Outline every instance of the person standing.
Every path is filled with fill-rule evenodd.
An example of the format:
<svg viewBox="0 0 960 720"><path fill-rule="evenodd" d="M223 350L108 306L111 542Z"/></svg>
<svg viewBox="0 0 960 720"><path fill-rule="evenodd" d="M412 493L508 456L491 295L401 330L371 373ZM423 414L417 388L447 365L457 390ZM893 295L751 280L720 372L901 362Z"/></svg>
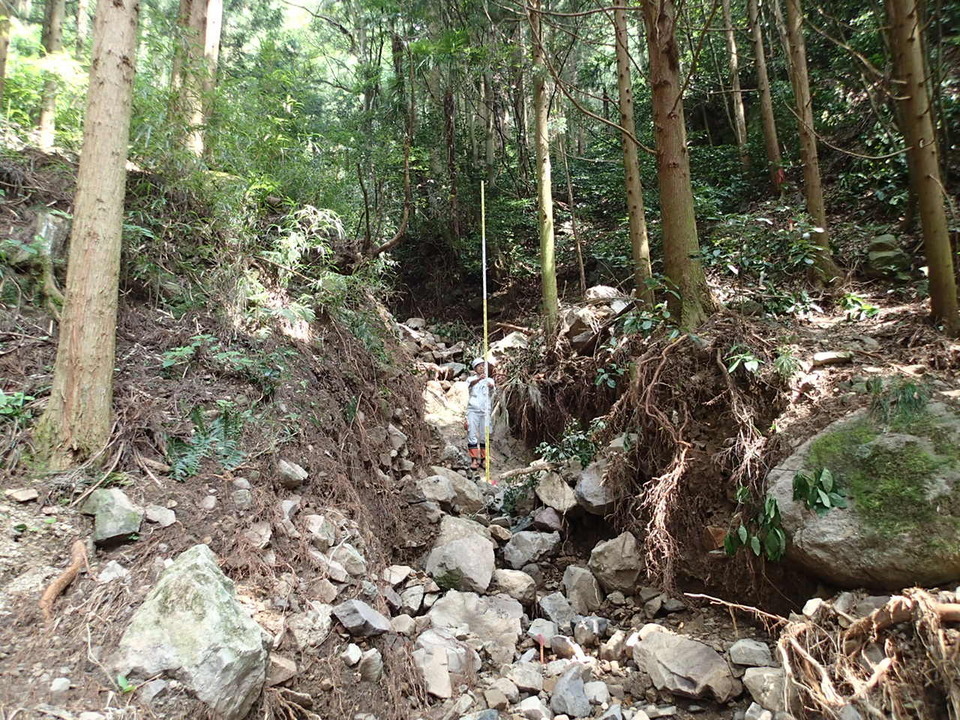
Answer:
<svg viewBox="0 0 960 720"><path fill-rule="evenodd" d="M466 420L464 424L467 431L467 441L471 470L480 470L486 459L486 440L491 416L493 395L495 390L495 381L490 375L494 364L494 360L488 360L478 357L472 361L472 373L467 380L469 395Z"/></svg>

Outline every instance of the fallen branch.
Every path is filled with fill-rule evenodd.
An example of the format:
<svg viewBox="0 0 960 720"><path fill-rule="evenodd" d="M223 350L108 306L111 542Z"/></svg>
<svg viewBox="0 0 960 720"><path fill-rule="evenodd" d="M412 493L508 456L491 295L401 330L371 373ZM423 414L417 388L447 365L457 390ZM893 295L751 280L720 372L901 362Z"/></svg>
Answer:
<svg viewBox="0 0 960 720"><path fill-rule="evenodd" d="M694 599L703 599L714 605L719 605L751 614L761 620L770 622L777 626L782 625L786 625L789 621L782 616L763 611L754 607L726 601L709 595L697 593L684 593L684 596Z"/></svg>
<svg viewBox="0 0 960 720"><path fill-rule="evenodd" d="M849 655L858 646L880 631L897 624L913 620L918 609L916 601L912 598L897 595L885 605L875 610L865 617L858 620L847 629L843 637L843 648ZM942 622L960 623L960 604L931 602L926 609L937 614Z"/></svg>
<svg viewBox="0 0 960 720"><path fill-rule="evenodd" d="M71 550L71 561L69 566L54 580L49 584L43 593L39 602L39 607L43 614L45 622L49 625L53 619L52 611L53 605L58 596L67 588L76 577L80 570L85 567L89 573L89 567L85 543L78 539L73 544Z"/></svg>
<svg viewBox="0 0 960 720"><path fill-rule="evenodd" d="M529 466L506 471L494 477L494 482L497 483L502 480L543 471L555 470L558 464L539 460L532 462Z"/></svg>
<svg viewBox="0 0 960 720"><path fill-rule="evenodd" d="M503 322L496 322L495 326L501 329L518 332L527 335L531 335L535 333L535 330L525 327Z"/></svg>

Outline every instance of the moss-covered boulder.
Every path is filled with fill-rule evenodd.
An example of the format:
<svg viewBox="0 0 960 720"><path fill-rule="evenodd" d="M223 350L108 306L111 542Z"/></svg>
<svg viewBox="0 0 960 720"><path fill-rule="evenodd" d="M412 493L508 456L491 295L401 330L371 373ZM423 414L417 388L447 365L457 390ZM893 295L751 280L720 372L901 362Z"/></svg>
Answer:
<svg viewBox="0 0 960 720"><path fill-rule="evenodd" d="M934 403L920 410L882 422L864 410L834 423L802 445L794 454L772 471L768 479L769 494L778 500L784 528L790 538L788 556L813 574L840 586L897 589L911 585L932 585L960 580L960 416L944 404ZM825 467L836 486L828 489L826 503L817 500L811 508L806 498L794 499L794 479L800 471L815 482ZM831 490L845 498L838 502L828 499Z"/></svg>

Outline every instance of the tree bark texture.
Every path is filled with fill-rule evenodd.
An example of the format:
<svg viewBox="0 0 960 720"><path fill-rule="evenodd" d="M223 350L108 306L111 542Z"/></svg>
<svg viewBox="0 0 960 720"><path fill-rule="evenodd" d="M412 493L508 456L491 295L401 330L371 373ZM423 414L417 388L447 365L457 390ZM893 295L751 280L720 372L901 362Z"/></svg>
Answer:
<svg viewBox="0 0 960 720"><path fill-rule="evenodd" d="M754 49L761 117L763 129L765 150L771 181L777 195L781 194L784 177L782 162L765 55L765 50L757 0L747 0L748 10Z"/></svg>
<svg viewBox="0 0 960 720"><path fill-rule="evenodd" d="M46 70L38 124L39 130L38 140L41 149L48 150L53 147L55 140L55 128L56 100L58 88L58 79L52 71ZM42 35L42 44L47 58L61 52L63 44L63 23L65 12L65 0L46 0L44 20Z"/></svg>
<svg viewBox="0 0 960 720"><path fill-rule="evenodd" d="M68 262L67 285L52 386L48 406L38 425L37 436L48 452L51 469L64 469L96 453L110 440L121 236L139 6L139 0L98 0L95 18L92 60Z"/></svg>
<svg viewBox="0 0 960 720"><path fill-rule="evenodd" d="M81 57L89 35L89 0L77 0L76 21L75 55L79 58Z"/></svg>
<svg viewBox="0 0 960 720"><path fill-rule="evenodd" d="M739 73L739 52L735 36L730 5L730 0L721 0L731 84L731 96L733 108L734 124L738 147L742 164L747 168L750 164L750 158L747 145L747 132L746 119Z"/></svg>
<svg viewBox="0 0 960 720"><path fill-rule="evenodd" d="M675 8L672 0L647 0L642 8L646 25L652 94L653 114L661 205L665 274L680 298L670 295L669 306L683 329L694 329L706 319L715 306L702 270L691 183L682 98L682 82L675 31Z"/></svg>
<svg viewBox="0 0 960 720"><path fill-rule="evenodd" d="M791 79L795 98L801 161L803 166L804 190L807 211L821 231L815 233L815 242L819 246L814 268L818 281L825 283L831 283L840 276L840 271L834 262L830 248L826 211L822 187L811 94L810 90L803 27L803 13L800 0L786 0L787 10L787 32L791 58Z"/></svg>
<svg viewBox="0 0 960 720"><path fill-rule="evenodd" d="M650 307L654 305L654 292L649 282L652 277L648 236L638 154L637 144L629 134L621 132L624 172L624 178L629 224L629 232L634 266L633 271L636 297ZM629 43L625 8L627 0L614 0L613 18L615 34L620 125L635 135L636 129L630 64Z"/></svg>
<svg viewBox="0 0 960 720"><path fill-rule="evenodd" d="M548 73L546 66L541 31L540 0L531 0L529 11L534 79L535 146L537 170L536 175L538 196L542 293L545 333L549 336L555 332L559 315L555 259L551 161L550 157L548 104L550 94L547 81Z"/></svg>
<svg viewBox="0 0 960 720"><path fill-rule="evenodd" d="M6 67L10 41L10 25L14 10L12 3L7 0L0 0L0 99L2 99L4 91L6 74Z"/></svg>
<svg viewBox="0 0 960 720"><path fill-rule="evenodd" d="M886 6L895 73L893 91L900 108L901 125L908 148L910 179L918 204L929 279L932 317L943 324L949 335L960 335L960 321L953 253L951 249L945 208L944 187L941 179L937 137L932 115L927 69L923 48L920 14L915 0L886 0Z"/></svg>
<svg viewBox="0 0 960 720"><path fill-rule="evenodd" d="M173 114L175 121L183 126L182 145L190 153L198 157L203 155L205 148L204 126L209 118L210 99L215 87L222 25L223 0L180 0L178 23L181 33L180 45L175 53L172 72L173 102Z"/></svg>

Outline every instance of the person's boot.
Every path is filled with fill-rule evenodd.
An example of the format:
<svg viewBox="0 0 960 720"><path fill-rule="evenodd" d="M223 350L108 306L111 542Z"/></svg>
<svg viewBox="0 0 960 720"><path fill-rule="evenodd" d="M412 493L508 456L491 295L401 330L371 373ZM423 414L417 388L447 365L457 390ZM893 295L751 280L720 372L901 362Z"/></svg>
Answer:
<svg viewBox="0 0 960 720"><path fill-rule="evenodd" d="M481 469L481 452L479 448L468 448L468 453L470 457L470 469L475 471Z"/></svg>

